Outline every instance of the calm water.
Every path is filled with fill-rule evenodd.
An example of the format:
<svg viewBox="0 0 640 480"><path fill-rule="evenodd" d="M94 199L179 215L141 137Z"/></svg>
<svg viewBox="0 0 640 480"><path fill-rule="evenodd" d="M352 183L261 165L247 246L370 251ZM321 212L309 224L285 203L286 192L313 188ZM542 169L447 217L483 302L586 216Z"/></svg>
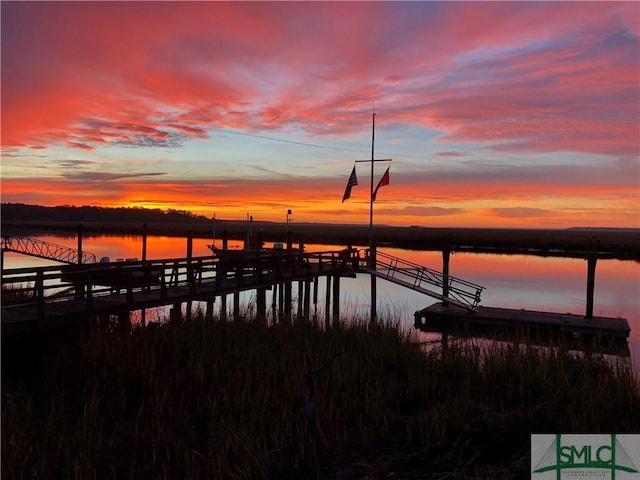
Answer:
<svg viewBox="0 0 640 480"><path fill-rule="evenodd" d="M516 308L565 313L584 314L586 307L586 283L587 261L580 259L552 258L517 255L497 255L454 253L450 260L450 274L484 286L481 305L495 307ZM630 347L636 370L640 372L640 262L599 259L596 270L594 305L594 316L625 317L631 326ZM402 326L412 328L414 311L436 303L434 299L380 279L377 282L379 316L403 320ZM140 236L100 236L83 238L83 249L96 255L98 259L106 255L113 260L121 258L141 258L142 242ZM356 316L367 318L369 310L370 280L368 275L360 275L354 279L341 279L341 313L349 318ZM150 237L147 241L147 259L186 257L186 238ZM392 249L379 249L386 253L437 270L442 268L441 253ZM12 268L57 264L46 260L5 252L5 268ZM41 236L41 240L76 248L76 237ZM211 240L193 239L193 256L205 256L211 252L207 247ZM324 319L324 280L320 279L317 312ZM323 245L305 245L306 251L320 251L344 248ZM229 242L229 248L241 248L239 243ZM253 299L248 292L242 301L249 302ZM294 286L293 296L297 293ZM268 296L267 305L271 304Z"/></svg>

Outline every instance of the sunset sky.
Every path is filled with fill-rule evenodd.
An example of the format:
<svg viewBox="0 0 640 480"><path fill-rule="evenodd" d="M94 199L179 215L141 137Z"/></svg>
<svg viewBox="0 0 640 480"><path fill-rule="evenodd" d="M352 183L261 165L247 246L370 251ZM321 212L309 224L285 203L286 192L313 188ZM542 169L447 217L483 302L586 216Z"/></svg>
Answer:
<svg viewBox="0 0 640 480"><path fill-rule="evenodd" d="M639 2L442 2L299 2L1 2L2 201L46 205L136 206L186 210L216 218L284 221L289 208L294 222L369 223L370 164L353 162L371 158L371 117L376 110L375 158L390 158L390 183L379 191L374 207L374 222L394 225L564 228L575 226L640 228L640 6ZM341 203L346 182L355 164L359 182L348 201ZM375 163L375 184L389 163Z"/></svg>

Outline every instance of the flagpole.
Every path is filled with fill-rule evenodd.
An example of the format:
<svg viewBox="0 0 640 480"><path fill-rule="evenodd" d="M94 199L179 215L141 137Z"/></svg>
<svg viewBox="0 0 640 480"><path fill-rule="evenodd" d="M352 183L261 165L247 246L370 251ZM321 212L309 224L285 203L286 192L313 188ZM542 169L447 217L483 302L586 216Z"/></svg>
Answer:
<svg viewBox="0 0 640 480"><path fill-rule="evenodd" d="M370 251L373 247L373 189L374 167L374 151L375 129L375 117L376 113L373 111L372 118L372 133L371 156L371 166L370 189L370 226L369 245Z"/></svg>
<svg viewBox="0 0 640 480"><path fill-rule="evenodd" d="M375 135L375 118L376 114L375 111L372 115L372 132L371 155L371 160L356 160L355 163L366 162L370 162L371 167L370 184L370 221L369 244L369 248L371 252L374 248L373 223L373 214L374 192L374 163L382 161L390 161L393 159L375 159L374 155Z"/></svg>
<svg viewBox="0 0 640 480"><path fill-rule="evenodd" d="M369 263L368 268L372 270L376 270L376 254L373 233L373 213L374 191L374 185L373 181L374 177L374 163L380 161L391 161L391 159L375 159L374 153L375 139L375 109L372 115L372 131L371 154L371 160L356 160L356 163L361 162L370 162L371 167L370 184L370 221L369 244ZM375 325L377 316L376 309L377 298L376 291L376 278L373 272L371 275L371 313L370 324Z"/></svg>
<svg viewBox="0 0 640 480"><path fill-rule="evenodd" d="M376 254L373 239L373 189L374 167L374 151L375 129L375 109L372 115L372 135L371 154L370 197L370 224L369 247L370 263L369 268L374 269L376 268ZM370 275L370 288L371 292L370 305L370 325L373 326L377 323L377 294L376 277L372 272Z"/></svg>

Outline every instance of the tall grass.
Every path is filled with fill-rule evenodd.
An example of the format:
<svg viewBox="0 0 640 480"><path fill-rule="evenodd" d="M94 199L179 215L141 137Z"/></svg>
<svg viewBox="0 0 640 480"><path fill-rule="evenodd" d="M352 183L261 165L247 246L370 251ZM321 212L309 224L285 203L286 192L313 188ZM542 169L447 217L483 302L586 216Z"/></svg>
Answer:
<svg viewBox="0 0 640 480"><path fill-rule="evenodd" d="M545 351L528 347L462 348L424 350L393 325L370 328L358 323L325 330L308 323L266 326L247 321L209 322L198 319L189 323L140 328L129 334L90 332L81 341L49 349L37 376L8 383L3 381L2 430L2 473L4 478L371 478L405 474L411 478L479 476L514 477L527 474L530 432L610 431L624 432L640 430L640 392L628 364L608 363L597 357L579 360L561 351ZM309 375L312 370L314 422L305 413L305 396L309 400ZM305 344L310 362L305 366Z"/></svg>

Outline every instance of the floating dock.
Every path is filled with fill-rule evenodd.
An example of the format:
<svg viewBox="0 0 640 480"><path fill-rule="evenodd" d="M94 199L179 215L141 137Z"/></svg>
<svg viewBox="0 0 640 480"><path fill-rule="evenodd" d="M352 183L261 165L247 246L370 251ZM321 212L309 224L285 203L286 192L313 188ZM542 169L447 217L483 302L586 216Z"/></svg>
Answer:
<svg viewBox="0 0 640 480"><path fill-rule="evenodd" d="M627 340L630 333L630 328L627 320L623 318L602 317L596 316L588 318L582 315L536 311L521 309L511 309L480 306L473 311L451 305L447 306L440 302L414 313L415 327L422 331L440 333L444 335L489 337L503 339L524 337L536 344L555 344L562 342L570 347L583 349L588 346L597 346L612 353L621 353L628 352Z"/></svg>

